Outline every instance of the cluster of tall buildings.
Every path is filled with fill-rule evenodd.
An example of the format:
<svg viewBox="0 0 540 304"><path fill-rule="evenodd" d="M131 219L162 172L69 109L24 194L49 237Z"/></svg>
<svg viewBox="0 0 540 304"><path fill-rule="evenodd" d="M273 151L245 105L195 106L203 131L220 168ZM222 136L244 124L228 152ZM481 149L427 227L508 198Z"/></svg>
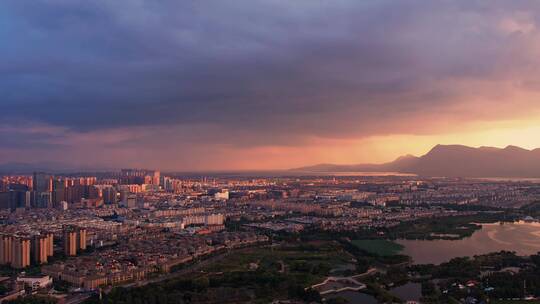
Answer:
<svg viewBox="0 0 540 304"><path fill-rule="evenodd" d="M120 172L120 182L123 184L148 184L159 185L161 176L159 171L142 169L122 169Z"/></svg>
<svg viewBox="0 0 540 304"><path fill-rule="evenodd" d="M6 265L14 268L21 269L33 265L39 265L48 263L50 257L54 256L54 237L53 233L47 232L40 232L42 233L32 235L28 234L8 233L4 233L0 234L0 265ZM63 246L63 251L66 256L74 256L87 249L87 232L85 228L73 226L67 226L63 228L63 236L62 240Z"/></svg>
<svg viewBox="0 0 540 304"><path fill-rule="evenodd" d="M87 233L86 229L78 227L69 226L64 228L63 234L63 238L64 254L67 256L76 256L78 252L86 250L87 238Z"/></svg>
<svg viewBox="0 0 540 304"><path fill-rule="evenodd" d="M6 209L15 210L19 208L51 208L66 209L71 203L81 203L90 207L97 207L103 204L114 204L120 201L127 205L128 199L128 194L146 191L150 189L159 190L162 177L159 171L136 169L124 169L110 176L116 177L98 181L96 176L84 177L56 177L48 173L36 172L31 176L11 176L3 177L0 181L0 209Z"/></svg>
<svg viewBox="0 0 540 304"><path fill-rule="evenodd" d="M20 269L30 266L32 263L37 265L47 263L49 257L54 256L53 243L54 237L52 233L42 233L42 234L31 236L22 236L15 234L4 234L0 235L0 264L9 266Z"/></svg>
<svg viewBox="0 0 540 304"><path fill-rule="evenodd" d="M97 196L96 190L92 187L96 182L96 177L56 178L52 175L41 172L36 172L29 178L30 182L22 183L9 183L3 186L4 191L0 192L0 208L14 210L18 208L52 208L64 201L70 202L79 201L83 198Z"/></svg>

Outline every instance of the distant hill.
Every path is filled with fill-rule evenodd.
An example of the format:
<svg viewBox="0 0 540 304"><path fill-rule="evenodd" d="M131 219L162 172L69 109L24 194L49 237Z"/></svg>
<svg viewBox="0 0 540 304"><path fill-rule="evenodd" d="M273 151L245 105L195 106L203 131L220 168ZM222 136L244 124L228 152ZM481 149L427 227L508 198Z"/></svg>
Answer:
<svg viewBox="0 0 540 304"><path fill-rule="evenodd" d="M540 177L540 149L528 150L514 146L509 146L505 148L484 147L476 148L460 145L437 145L426 154L420 157L409 155L400 157L392 162L380 164L337 165L329 164L321 164L313 166L292 169L292 171L309 172L390 172L410 173L423 176L452 177Z"/></svg>

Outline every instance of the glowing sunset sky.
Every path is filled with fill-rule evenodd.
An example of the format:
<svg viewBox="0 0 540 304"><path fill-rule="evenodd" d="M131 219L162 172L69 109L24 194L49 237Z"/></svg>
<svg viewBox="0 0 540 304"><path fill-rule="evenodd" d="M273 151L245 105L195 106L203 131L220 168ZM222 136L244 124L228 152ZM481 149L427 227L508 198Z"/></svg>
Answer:
<svg viewBox="0 0 540 304"><path fill-rule="evenodd" d="M364 163L389 161L404 154L422 155L437 143L503 147L510 144L528 148L540 148L540 1L369 1L258 1L32 0L3 0L0 6L0 162L60 162L68 165L100 168L143 167L167 170L281 169L321 163Z"/></svg>

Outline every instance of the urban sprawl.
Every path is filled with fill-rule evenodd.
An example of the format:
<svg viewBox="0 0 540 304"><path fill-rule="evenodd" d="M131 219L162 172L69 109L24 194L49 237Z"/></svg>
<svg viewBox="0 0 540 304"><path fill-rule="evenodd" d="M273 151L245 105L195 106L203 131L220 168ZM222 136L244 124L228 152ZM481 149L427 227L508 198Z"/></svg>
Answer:
<svg viewBox="0 0 540 304"><path fill-rule="evenodd" d="M540 199L540 186L524 181L519 182L434 178L426 179L413 176L309 176L251 177L239 175L189 176L178 174L163 174L153 170L125 169L118 172L87 174L52 174L37 172L27 175L4 175L0 181L0 264L13 275L0 278L0 283L7 289L0 301L38 292L76 303L91 294L106 292L114 286L139 286L160 278L196 261L208 259L225 252L247 247L271 245L273 233L296 233L308 229L337 232L382 227L390 228L405 222L425 218L473 215L478 211L446 208L450 205L522 206ZM68 283L69 289L63 293L53 290L55 281ZM394 204L399 204L405 208L390 208Z"/></svg>

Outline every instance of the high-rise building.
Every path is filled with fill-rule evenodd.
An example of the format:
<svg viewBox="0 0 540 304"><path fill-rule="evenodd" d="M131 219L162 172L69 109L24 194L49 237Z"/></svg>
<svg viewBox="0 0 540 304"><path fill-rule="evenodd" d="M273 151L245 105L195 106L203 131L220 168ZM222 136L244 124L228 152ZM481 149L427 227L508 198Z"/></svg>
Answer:
<svg viewBox="0 0 540 304"><path fill-rule="evenodd" d="M33 200L34 202L35 192L31 191L27 191L25 194L25 208L30 209L28 208L32 208L31 207Z"/></svg>
<svg viewBox="0 0 540 304"><path fill-rule="evenodd" d="M133 193L123 192L122 191L121 200L121 206L128 208L135 208L137 205L137 195Z"/></svg>
<svg viewBox="0 0 540 304"><path fill-rule="evenodd" d="M149 171L142 169L121 169L121 174L122 176L133 177L143 177L148 174L146 173Z"/></svg>
<svg viewBox="0 0 540 304"><path fill-rule="evenodd" d="M152 184L159 186L160 184L160 171L154 171L153 176Z"/></svg>
<svg viewBox="0 0 540 304"><path fill-rule="evenodd" d="M86 198L93 199L99 199L103 198L103 191L101 187L91 186L89 186L88 189L88 197Z"/></svg>
<svg viewBox="0 0 540 304"><path fill-rule="evenodd" d="M64 250L64 254L67 256L76 256L77 254L77 235L76 231L70 228L69 228L64 231L63 236Z"/></svg>
<svg viewBox="0 0 540 304"><path fill-rule="evenodd" d="M87 233L86 229L72 226L64 227L63 239L64 245L64 252L66 256L75 256L80 251L86 250L87 245Z"/></svg>
<svg viewBox="0 0 540 304"><path fill-rule="evenodd" d="M59 205L59 203L66 200L66 190L64 189L55 189L53 193L53 199L52 197L53 202L53 206L55 206L55 207Z"/></svg>
<svg viewBox="0 0 540 304"><path fill-rule="evenodd" d="M0 192L0 209L7 209L14 210L18 208L24 208L29 207L29 201L31 198L30 192L28 186L23 184L10 184L7 188L5 192Z"/></svg>
<svg viewBox="0 0 540 304"><path fill-rule="evenodd" d="M46 173L40 172L34 172L32 182L33 188L32 190L39 193L42 192L51 192L53 189L53 181L52 176Z"/></svg>
<svg viewBox="0 0 540 304"><path fill-rule="evenodd" d="M32 247L31 254L33 263L38 264L43 264L47 263L49 254L49 239L47 235L37 235L32 238L32 244L31 242Z"/></svg>
<svg viewBox="0 0 540 304"><path fill-rule="evenodd" d="M18 237L13 238L12 253L12 258L11 267L19 269L24 268L30 265L30 239L26 238Z"/></svg>
<svg viewBox="0 0 540 304"><path fill-rule="evenodd" d="M40 172L34 172L32 180L32 189L34 193L34 199L32 207L43 208L52 208L53 198L53 188L54 190L53 181L53 176L46 173Z"/></svg>
<svg viewBox="0 0 540 304"><path fill-rule="evenodd" d="M54 255L54 246L53 248L54 241L54 237L53 233L52 233L49 232L44 234L47 236L47 255L50 257Z"/></svg>
<svg viewBox="0 0 540 304"><path fill-rule="evenodd" d="M57 207L59 203L66 200L66 192L67 184L65 180L59 179L55 179L53 185L53 190L54 188L53 195L53 199L52 197L53 202L53 206Z"/></svg>
<svg viewBox="0 0 540 304"><path fill-rule="evenodd" d="M81 228L77 230L77 249L82 251L85 250L86 250L87 242L87 233L86 229L82 228Z"/></svg>
<svg viewBox="0 0 540 304"><path fill-rule="evenodd" d="M52 192L41 192L36 194L36 202L35 207L40 208L51 208L53 207Z"/></svg>
<svg viewBox="0 0 540 304"><path fill-rule="evenodd" d="M30 265L32 262L36 264L42 264L47 263L49 257L53 255L53 234L47 232L31 237L24 237L8 234L0 234L0 265L8 265L14 268L24 268Z"/></svg>
<svg viewBox="0 0 540 304"><path fill-rule="evenodd" d="M13 236L5 234L1 234L3 235L0 235L0 264L4 265L9 264L11 264L12 260L12 258Z"/></svg>
<svg viewBox="0 0 540 304"><path fill-rule="evenodd" d="M103 187L102 192L104 204L116 204L117 200L117 192L115 188L111 186L106 186L108 187Z"/></svg>

